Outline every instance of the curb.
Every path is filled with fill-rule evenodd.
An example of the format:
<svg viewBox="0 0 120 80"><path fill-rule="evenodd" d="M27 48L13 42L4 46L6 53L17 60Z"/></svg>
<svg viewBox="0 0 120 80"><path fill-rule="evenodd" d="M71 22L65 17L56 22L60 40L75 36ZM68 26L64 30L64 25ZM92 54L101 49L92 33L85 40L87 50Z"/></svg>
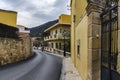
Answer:
<svg viewBox="0 0 120 80"><path fill-rule="evenodd" d="M62 57L63 57L63 55L55 54L50 52L44 51L42 51L48 54L51 54L55 56Z"/></svg>
<svg viewBox="0 0 120 80"><path fill-rule="evenodd" d="M60 80L67 80L65 78L66 76L65 75L66 71L65 66L65 58L63 58L62 66L61 73Z"/></svg>

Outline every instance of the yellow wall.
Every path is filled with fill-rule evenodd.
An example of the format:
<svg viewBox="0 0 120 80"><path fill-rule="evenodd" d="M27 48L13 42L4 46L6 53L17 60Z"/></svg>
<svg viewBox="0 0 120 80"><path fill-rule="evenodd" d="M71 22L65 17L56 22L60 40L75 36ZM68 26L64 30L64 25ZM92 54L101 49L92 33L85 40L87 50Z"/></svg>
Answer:
<svg viewBox="0 0 120 80"><path fill-rule="evenodd" d="M72 1L71 6L71 14L72 18L70 19L72 19L71 28L71 57L74 62L75 65L80 74L80 76L81 76L83 80L87 80L88 62L88 30L87 32L88 28L88 19L87 14L84 13L86 13L87 1L88 0L72 0L71 3ZM80 55L77 54L77 41L80 40ZM74 15L75 17L75 22L73 22L74 20Z"/></svg>
<svg viewBox="0 0 120 80"><path fill-rule="evenodd" d="M1 23L11 26L16 27L17 15L17 13L16 12L8 11L0 10L0 23Z"/></svg>
<svg viewBox="0 0 120 80"><path fill-rule="evenodd" d="M76 17L76 25L80 19L83 15L86 9L87 4L87 0L74 0L76 1L75 4L75 9L76 13L75 11L76 15L75 13Z"/></svg>
<svg viewBox="0 0 120 80"><path fill-rule="evenodd" d="M75 41L76 45L76 49L75 47L76 51L76 55L77 53L77 41L80 40L80 55L78 56L77 54L76 59L76 67L77 67L80 74L83 79L83 80L87 80L87 74L88 66L87 68L88 62L88 35L87 37L88 33L87 35L88 25L88 18L86 14L85 16L81 21L76 28L76 35L75 33L76 37Z"/></svg>
<svg viewBox="0 0 120 80"><path fill-rule="evenodd" d="M71 22L71 16L66 14L63 14L59 16L59 23L66 23L70 24Z"/></svg>
<svg viewBox="0 0 120 80"><path fill-rule="evenodd" d="M71 21L72 19L71 24L71 55L72 59L74 62L75 64L76 62L76 57L75 59L76 54L74 53L76 53L74 49L72 47L76 45L74 44L75 42L74 38L75 40L75 31L76 33L75 27L79 22L80 20L83 16L85 12L87 4L87 1L85 0L71 0L72 4L71 2ZM73 21L75 15L75 22L73 22Z"/></svg>
<svg viewBox="0 0 120 80"><path fill-rule="evenodd" d="M72 11L71 9L71 57L74 63L77 64L75 63L76 61L75 55L76 57L75 52L75 29L74 25L75 25L73 21L73 17L75 13L75 0L72 0L71 7ZM74 48L73 49L73 47L74 47Z"/></svg>

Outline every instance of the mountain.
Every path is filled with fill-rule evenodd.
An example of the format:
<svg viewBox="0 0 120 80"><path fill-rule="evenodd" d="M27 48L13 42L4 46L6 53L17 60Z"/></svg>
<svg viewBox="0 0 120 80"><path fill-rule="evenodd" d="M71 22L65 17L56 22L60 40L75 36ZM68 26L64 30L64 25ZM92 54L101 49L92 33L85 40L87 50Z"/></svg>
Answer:
<svg viewBox="0 0 120 80"><path fill-rule="evenodd" d="M36 37L40 35L40 33L43 34L44 30L50 27L58 22L58 20L53 20L55 21L50 21L46 23L36 27L30 28L30 36L32 37Z"/></svg>

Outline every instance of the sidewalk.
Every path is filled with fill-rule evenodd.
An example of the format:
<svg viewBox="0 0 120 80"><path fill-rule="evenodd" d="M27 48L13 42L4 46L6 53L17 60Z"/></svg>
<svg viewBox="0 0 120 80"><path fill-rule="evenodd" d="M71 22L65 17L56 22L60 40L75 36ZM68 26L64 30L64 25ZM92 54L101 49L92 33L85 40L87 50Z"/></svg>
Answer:
<svg viewBox="0 0 120 80"><path fill-rule="evenodd" d="M65 79L66 80L82 80L78 72L74 66L74 65L70 57L66 58L64 58L64 63L65 67L64 65L65 69L65 73L64 71Z"/></svg>

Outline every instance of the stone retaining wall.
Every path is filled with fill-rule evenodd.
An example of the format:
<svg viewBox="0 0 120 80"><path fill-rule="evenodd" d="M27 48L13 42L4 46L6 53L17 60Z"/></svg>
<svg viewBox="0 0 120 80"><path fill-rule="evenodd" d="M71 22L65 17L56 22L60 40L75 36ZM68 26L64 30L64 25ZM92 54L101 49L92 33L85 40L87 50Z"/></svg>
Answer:
<svg viewBox="0 0 120 80"><path fill-rule="evenodd" d="M0 38L0 65L4 65L9 63L13 63L18 61L23 60L31 56L32 55L31 52L31 44L30 37L25 37L27 38L18 39L14 39L4 38Z"/></svg>

